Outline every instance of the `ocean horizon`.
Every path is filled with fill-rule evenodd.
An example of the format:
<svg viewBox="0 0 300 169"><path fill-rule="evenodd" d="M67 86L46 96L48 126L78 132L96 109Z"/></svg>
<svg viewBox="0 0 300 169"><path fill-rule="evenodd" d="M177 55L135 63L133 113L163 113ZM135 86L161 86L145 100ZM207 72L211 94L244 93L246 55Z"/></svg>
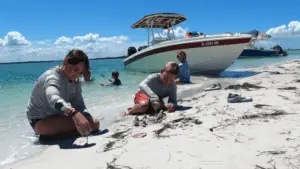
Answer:
<svg viewBox="0 0 300 169"><path fill-rule="evenodd" d="M31 63L35 63L50 62L60 62L64 60L62 59L58 60L42 60L38 61L40 60L32 61L34 60L30 61L23 61L17 62L19 61L9 62L0 62L0 64L16 64ZM116 57L109 57L93 58L89 58L89 60L100 60L115 59L120 59L128 57L126 56L120 56Z"/></svg>

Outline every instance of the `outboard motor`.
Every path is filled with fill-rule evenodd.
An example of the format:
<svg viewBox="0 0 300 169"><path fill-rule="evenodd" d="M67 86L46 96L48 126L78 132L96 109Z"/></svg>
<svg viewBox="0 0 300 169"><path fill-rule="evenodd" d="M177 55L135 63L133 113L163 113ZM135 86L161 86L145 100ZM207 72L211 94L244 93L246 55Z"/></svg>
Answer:
<svg viewBox="0 0 300 169"><path fill-rule="evenodd" d="M284 52L281 46L278 45L278 49L280 53L283 53Z"/></svg>
<svg viewBox="0 0 300 169"><path fill-rule="evenodd" d="M132 46L133 47L129 47L128 50L128 51L127 55L130 56L138 51L137 50L136 48Z"/></svg>
<svg viewBox="0 0 300 169"><path fill-rule="evenodd" d="M289 54L287 52L283 50L281 46L277 45L276 44L273 48L273 50L274 50L278 53L283 56L287 56Z"/></svg>

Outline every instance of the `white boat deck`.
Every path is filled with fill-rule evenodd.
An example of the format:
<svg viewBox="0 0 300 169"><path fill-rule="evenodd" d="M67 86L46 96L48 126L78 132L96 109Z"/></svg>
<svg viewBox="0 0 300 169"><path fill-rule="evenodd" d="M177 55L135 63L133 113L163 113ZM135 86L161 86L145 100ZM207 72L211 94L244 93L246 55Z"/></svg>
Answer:
<svg viewBox="0 0 300 169"><path fill-rule="evenodd" d="M170 44L179 44L191 42L200 41L204 41L219 40L220 38L223 39L232 39L245 37L249 37L249 35L243 34L237 34L233 35L229 34L214 34L210 35L204 35L195 37L187 38L181 38L169 40L164 41L151 46L167 45Z"/></svg>
<svg viewBox="0 0 300 169"><path fill-rule="evenodd" d="M136 53L126 58L125 59L124 61L131 59L133 57L134 57L140 53L145 52L146 52L153 49L154 48L158 48L171 45L176 45L202 41L204 42L209 41L229 39L244 38L250 37L249 35L245 34L231 34L228 33L224 34L216 34L201 36L197 37L185 38L181 38L177 39L167 40L157 43L139 51Z"/></svg>

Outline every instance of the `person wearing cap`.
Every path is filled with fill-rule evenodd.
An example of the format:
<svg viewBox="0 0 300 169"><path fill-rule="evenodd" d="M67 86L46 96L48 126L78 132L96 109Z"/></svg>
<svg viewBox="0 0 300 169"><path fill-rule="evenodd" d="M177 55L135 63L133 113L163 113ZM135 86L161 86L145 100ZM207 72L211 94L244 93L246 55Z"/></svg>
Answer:
<svg viewBox="0 0 300 169"><path fill-rule="evenodd" d="M37 135L44 136L56 136L60 135L69 136L76 136L80 135L85 136L89 135L93 131L98 131L100 124L100 122L92 117L87 110L82 95L82 91L80 83L78 79L83 73L85 71L89 61L87 55L82 51L78 49L72 49L64 59L62 65L53 67L42 74L36 81L30 96L27 108L27 117L31 126Z"/></svg>

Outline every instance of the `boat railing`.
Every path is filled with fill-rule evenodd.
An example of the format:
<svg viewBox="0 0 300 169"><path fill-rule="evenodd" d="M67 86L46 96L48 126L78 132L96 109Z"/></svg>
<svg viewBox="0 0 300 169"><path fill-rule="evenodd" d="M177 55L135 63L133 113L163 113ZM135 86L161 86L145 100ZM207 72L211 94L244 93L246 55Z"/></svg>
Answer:
<svg viewBox="0 0 300 169"><path fill-rule="evenodd" d="M199 39L215 39L227 37L243 36L245 34L230 34L227 33L223 34L209 34L203 35L192 37L179 37L172 39L174 38L166 37L156 37L152 39L151 44L151 45L155 45L162 44L174 43L186 41L186 42L193 41ZM245 35L246 37L246 34Z"/></svg>
<svg viewBox="0 0 300 169"><path fill-rule="evenodd" d="M168 41L168 39L154 39L151 41L151 45L159 44L160 43Z"/></svg>

